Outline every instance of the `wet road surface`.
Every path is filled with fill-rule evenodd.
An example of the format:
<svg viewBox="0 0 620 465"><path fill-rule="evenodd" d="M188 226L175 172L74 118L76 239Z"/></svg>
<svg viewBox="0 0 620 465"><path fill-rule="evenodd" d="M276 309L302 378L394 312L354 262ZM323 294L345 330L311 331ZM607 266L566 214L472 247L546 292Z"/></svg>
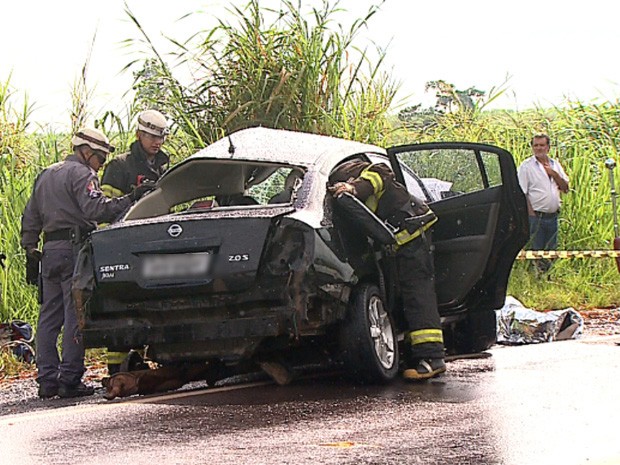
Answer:
<svg viewBox="0 0 620 465"><path fill-rule="evenodd" d="M335 377L297 381L287 387L260 382L242 388L231 387L172 393L155 397L135 397L125 401L101 401L21 414L0 416L0 463L31 464L298 464L563 464L620 464L619 420L620 416L620 349L618 336L514 347L496 346L487 358L450 361L447 375L431 382L415 385L399 381L389 386L359 386Z"/></svg>

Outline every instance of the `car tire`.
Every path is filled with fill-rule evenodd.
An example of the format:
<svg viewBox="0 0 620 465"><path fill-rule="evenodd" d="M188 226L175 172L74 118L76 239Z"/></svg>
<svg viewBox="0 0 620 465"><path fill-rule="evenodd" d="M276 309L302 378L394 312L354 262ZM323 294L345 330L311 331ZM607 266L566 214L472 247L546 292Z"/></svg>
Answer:
<svg viewBox="0 0 620 465"><path fill-rule="evenodd" d="M370 284L362 284L354 290L350 300L347 314L340 329L340 345L341 357L347 371L355 381L366 383L386 383L394 379L398 373L399 359L398 343L393 319L386 307L377 286Z"/></svg>
<svg viewBox="0 0 620 465"><path fill-rule="evenodd" d="M494 310L484 310L470 313L466 319L457 325L455 337L455 349L458 354L465 354L481 352L489 348L496 343L497 333L496 318L496 314Z"/></svg>

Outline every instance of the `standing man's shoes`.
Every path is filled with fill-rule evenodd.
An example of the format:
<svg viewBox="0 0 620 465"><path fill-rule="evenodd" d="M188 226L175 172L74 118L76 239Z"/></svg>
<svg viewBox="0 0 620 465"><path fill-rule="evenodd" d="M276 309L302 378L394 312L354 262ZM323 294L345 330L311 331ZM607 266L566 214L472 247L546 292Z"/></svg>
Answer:
<svg viewBox="0 0 620 465"><path fill-rule="evenodd" d="M420 360L415 368L411 369L406 369L403 373L403 378L410 380L426 380L437 376L446 371L446 366L443 358L433 359Z"/></svg>
<svg viewBox="0 0 620 465"><path fill-rule="evenodd" d="M67 398L82 397L89 396L94 394L94 389L92 386L88 386L80 382L79 384L72 386L65 385L61 384L58 389L58 395L62 398Z"/></svg>
<svg viewBox="0 0 620 465"><path fill-rule="evenodd" d="M56 385L39 385L38 390L38 397L44 399L48 399L54 397L58 395L59 387Z"/></svg>

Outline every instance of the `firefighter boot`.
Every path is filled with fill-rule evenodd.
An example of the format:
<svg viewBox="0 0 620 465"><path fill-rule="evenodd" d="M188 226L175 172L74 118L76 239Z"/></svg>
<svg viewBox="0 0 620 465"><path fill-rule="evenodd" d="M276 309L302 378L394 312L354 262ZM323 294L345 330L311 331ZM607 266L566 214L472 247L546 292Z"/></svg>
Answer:
<svg viewBox="0 0 620 465"><path fill-rule="evenodd" d="M122 363L127 356L127 352L119 352L108 350L107 355L107 361L108 373L110 376L114 374L119 372Z"/></svg>
<svg viewBox="0 0 620 465"><path fill-rule="evenodd" d="M419 361L416 367L404 370L403 374L403 378L409 380L426 380L437 376L446 371L446 366L443 358L437 358L435 359L424 359Z"/></svg>

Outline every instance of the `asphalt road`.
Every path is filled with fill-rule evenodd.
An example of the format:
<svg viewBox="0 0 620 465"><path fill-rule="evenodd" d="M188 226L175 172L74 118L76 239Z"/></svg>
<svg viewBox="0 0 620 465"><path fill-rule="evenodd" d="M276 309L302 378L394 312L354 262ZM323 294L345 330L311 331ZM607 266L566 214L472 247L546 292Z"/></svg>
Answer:
<svg viewBox="0 0 620 465"><path fill-rule="evenodd" d="M285 387L259 381L251 385L180 392L154 397L133 398L123 401L106 401L101 398L70 405L61 404L30 412L0 416L0 463L40 464L297 464L500 464L504 465L553 464L620 464L620 443L618 430L620 378L620 337L614 336L515 347L495 346L488 358L451 361L446 376L423 384L396 383L382 387L356 385L333 376L314 380L299 380Z"/></svg>

